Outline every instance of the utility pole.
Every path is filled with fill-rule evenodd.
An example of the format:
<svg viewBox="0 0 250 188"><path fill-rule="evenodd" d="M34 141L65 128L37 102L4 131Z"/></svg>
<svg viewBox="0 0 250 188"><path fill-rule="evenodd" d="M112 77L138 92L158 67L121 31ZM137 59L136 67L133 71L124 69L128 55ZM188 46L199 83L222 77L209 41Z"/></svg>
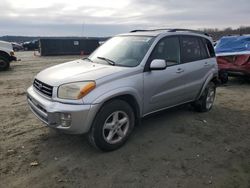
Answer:
<svg viewBox="0 0 250 188"><path fill-rule="evenodd" d="M84 37L84 20L82 23L82 37Z"/></svg>

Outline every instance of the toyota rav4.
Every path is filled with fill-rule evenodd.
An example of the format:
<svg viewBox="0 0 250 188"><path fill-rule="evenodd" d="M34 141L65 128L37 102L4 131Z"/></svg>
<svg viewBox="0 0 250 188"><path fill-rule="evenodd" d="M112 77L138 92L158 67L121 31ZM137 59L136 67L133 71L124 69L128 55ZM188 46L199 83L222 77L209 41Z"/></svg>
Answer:
<svg viewBox="0 0 250 188"><path fill-rule="evenodd" d="M212 108L215 97L218 69L211 38L203 33L196 31L181 29L158 29L154 30L136 30L129 33L119 35L110 39L101 46L87 58L57 65L44 70L35 76L33 84L27 91L27 98L29 106L34 114L49 127L60 130L67 133L78 134L87 133L89 141L96 147L104 151L109 151L114 150L122 146L127 140L135 125L139 123L141 118L158 111L186 103L191 103L197 111L206 112Z"/></svg>

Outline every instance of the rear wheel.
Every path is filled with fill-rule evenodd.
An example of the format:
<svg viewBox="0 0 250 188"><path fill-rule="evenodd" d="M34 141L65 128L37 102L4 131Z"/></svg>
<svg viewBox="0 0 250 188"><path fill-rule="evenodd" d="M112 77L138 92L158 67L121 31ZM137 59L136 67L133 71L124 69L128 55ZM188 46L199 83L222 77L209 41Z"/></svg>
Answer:
<svg viewBox="0 0 250 188"><path fill-rule="evenodd" d="M121 147L127 140L129 136L133 129L135 122L135 116L133 110L129 104L124 101L120 100L113 100L104 105L98 113L94 121L91 129L88 135L89 142L94 146L99 149L103 151L110 151L115 150Z"/></svg>
<svg viewBox="0 0 250 188"><path fill-rule="evenodd" d="M0 70L7 70L8 69L10 65L10 61L4 57L0 56Z"/></svg>
<svg viewBox="0 0 250 188"><path fill-rule="evenodd" d="M210 82L205 89L202 94L200 98L192 104L196 111L201 112L206 112L212 109L215 98L216 91L216 87L214 83L212 82Z"/></svg>

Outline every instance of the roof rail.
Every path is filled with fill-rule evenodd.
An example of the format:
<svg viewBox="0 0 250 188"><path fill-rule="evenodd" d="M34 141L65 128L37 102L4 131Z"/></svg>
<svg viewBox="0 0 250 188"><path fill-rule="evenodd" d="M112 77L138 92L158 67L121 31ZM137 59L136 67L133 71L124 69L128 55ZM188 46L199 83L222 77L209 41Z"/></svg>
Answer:
<svg viewBox="0 0 250 188"><path fill-rule="evenodd" d="M160 28L162 29L157 29L141 30L134 30L130 31L130 33L137 32L148 32L153 31L151 32L156 31L164 31L164 30L169 32L173 32L184 31L191 32L199 34L204 34L202 35L210 36L208 33L196 30L186 29L175 29L177 28L173 29L165 28Z"/></svg>
<svg viewBox="0 0 250 188"><path fill-rule="evenodd" d="M173 32L184 31L191 32L199 34L204 34L202 35L210 36L208 33L196 30L186 29L171 29L167 32Z"/></svg>
<svg viewBox="0 0 250 188"><path fill-rule="evenodd" d="M167 29L161 28L163 29L150 29L146 30L148 29L144 30L134 30L130 31L130 33L137 32L144 32L157 31L162 31L166 30L167 31L171 29Z"/></svg>

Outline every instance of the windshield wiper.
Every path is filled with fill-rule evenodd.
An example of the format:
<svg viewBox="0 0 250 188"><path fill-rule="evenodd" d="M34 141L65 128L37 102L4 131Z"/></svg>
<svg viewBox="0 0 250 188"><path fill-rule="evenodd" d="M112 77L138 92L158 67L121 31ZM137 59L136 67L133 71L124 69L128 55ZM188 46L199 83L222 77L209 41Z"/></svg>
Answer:
<svg viewBox="0 0 250 188"><path fill-rule="evenodd" d="M97 58L105 61L111 65L115 66L115 62L107 58L103 57L97 57Z"/></svg>
<svg viewBox="0 0 250 188"><path fill-rule="evenodd" d="M86 57L81 60L87 60L91 62L93 62L90 58Z"/></svg>

